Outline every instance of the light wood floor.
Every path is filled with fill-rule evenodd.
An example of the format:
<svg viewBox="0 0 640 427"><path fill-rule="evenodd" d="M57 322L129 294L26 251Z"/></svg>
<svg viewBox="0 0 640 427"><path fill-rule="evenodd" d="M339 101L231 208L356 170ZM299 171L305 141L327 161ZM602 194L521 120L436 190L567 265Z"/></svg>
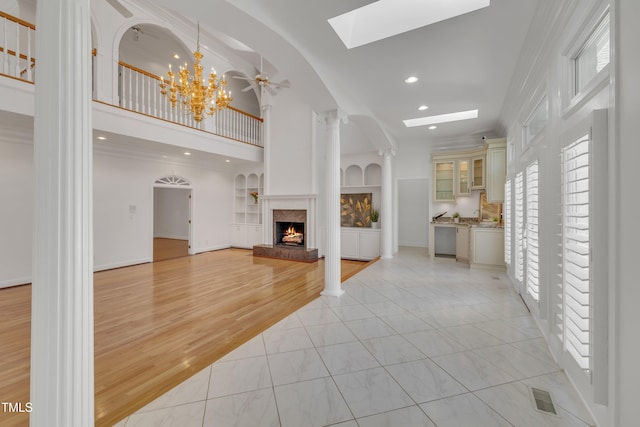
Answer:
<svg viewBox="0 0 640 427"><path fill-rule="evenodd" d="M184 240L163 238L153 238L153 260L154 262L171 259L188 256L189 254L188 248L189 244L188 240Z"/></svg>
<svg viewBox="0 0 640 427"><path fill-rule="evenodd" d="M250 250L232 249L96 273L94 277L95 355L95 405L97 426L109 426L144 406L246 341L317 297L323 288L324 262L306 263L253 257ZM29 396L31 285L0 290L0 400L4 402L28 402ZM0 426L28 426L28 414L10 414L0 411ZM367 263L342 260L342 281L366 267Z"/></svg>

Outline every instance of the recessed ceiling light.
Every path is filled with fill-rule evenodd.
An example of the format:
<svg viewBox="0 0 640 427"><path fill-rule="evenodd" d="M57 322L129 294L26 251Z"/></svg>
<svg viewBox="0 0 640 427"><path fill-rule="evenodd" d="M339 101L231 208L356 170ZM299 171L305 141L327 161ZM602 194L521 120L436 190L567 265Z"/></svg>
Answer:
<svg viewBox="0 0 640 427"><path fill-rule="evenodd" d="M225 160L226 163L230 163L231 161L228 159Z"/></svg>
<svg viewBox="0 0 640 427"><path fill-rule="evenodd" d="M443 123L476 118L478 117L478 111L477 109L471 110L432 116L403 120L406 127L410 127L430 125L439 123Z"/></svg>
<svg viewBox="0 0 640 427"><path fill-rule="evenodd" d="M183 152L185 153L183 154L188 156L192 154L189 152Z"/></svg>
<svg viewBox="0 0 640 427"><path fill-rule="evenodd" d="M100 140L106 140L107 138L103 136L98 136L97 139Z"/></svg>
<svg viewBox="0 0 640 427"><path fill-rule="evenodd" d="M165 155L162 155L162 159L163 157L164 159L169 158Z"/></svg>
<svg viewBox="0 0 640 427"><path fill-rule="evenodd" d="M177 53L172 56L176 59L180 59L180 57Z"/></svg>
<svg viewBox="0 0 640 427"><path fill-rule="evenodd" d="M425 105L422 105L418 107L418 110L423 111L428 109L429 107Z"/></svg>
<svg viewBox="0 0 640 427"><path fill-rule="evenodd" d="M474 0L454 1L432 0L379 0L327 20L348 50L353 48L445 20L489 6L491 0Z"/></svg>
<svg viewBox="0 0 640 427"><path fill-rule="evenodd" d="M409 84L417 82L419 80L418 77L414 76L408 76L404 81Z"/></svg>
<svg viewBox="0 0 640 427"><path fill-rule="evenodd" d="M437 126L436 125L432 125L427 129L432 130L437 129Z"/></svg>

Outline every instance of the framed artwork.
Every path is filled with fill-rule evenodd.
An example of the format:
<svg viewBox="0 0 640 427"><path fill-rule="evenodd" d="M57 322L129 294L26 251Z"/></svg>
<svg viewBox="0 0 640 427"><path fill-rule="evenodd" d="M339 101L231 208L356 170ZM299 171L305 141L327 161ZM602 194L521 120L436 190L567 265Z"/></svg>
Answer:
<svg viewBox="0 0 640 427"><path fill-rule="evenodd" d="M340 214L342 227L370 227L371 223L372 193L359 193L355 194L341 194L341 210Z"/></svg>

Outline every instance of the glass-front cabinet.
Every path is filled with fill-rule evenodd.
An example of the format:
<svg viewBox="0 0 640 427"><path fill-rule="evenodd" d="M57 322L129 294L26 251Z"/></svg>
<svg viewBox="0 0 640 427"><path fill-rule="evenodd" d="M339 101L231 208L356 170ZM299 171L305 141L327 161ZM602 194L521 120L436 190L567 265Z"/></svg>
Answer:
<svg viewBox="0 0 640 427"><path fill-rule="evenodd" d="M454 186L455 170L455 161L436 161L434 164L434 183L435 187L434 192L434 199L437 201L453 201L455 198Z"/></svg>
<svg viewBox="0 0 640 427"><path fill-rule="evenodd" d="M458 160L458 172L457 174L458 178L457 191L457 195L466 195L470 194L469 169L469 160Z"/></svg>
<svg viewBox="0 0 640 427"><path fill-rule="evenodd" d="M485 169L484 165L485 161L485 155L475 157L471 160L472 164L472 175L471 188L475 190L476 189L485 189Z"/></svg>

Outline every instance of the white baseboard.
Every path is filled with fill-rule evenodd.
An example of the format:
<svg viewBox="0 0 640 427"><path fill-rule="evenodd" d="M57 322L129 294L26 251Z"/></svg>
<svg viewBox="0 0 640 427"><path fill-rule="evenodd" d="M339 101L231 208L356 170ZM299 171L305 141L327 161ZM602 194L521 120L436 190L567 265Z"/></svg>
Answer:
<svg viewBox="0 0 640 427"><path fill-rule="evenodd" d="M161 234L159 235L155 235L154 238L161 238L177 240L188 240L188 236L174 235L165 234Z"/></svg>
<svg viewBox="0 0 640 427"><path fill-rule="evenodd" d="M25 277L12 279L1 281L0 282L0 288L5 288L22 285L31 283L32 281L32 277L28 276L30 277Z"/></svg>
<svg viewBox="0 0 640 427"><path fill-rule="evenodd" d="M140 264L152 262L152 258L143 258L143 259L124 261L114 263L99 265L94 265L94 272L113 269Z"/></svg>
<svg viewBox="0 0 640 427"><path fill-rule="evenodd" d="M398 242L398 246L416 247L421 248L428 248L428 243L422 242Z"/></svg>

